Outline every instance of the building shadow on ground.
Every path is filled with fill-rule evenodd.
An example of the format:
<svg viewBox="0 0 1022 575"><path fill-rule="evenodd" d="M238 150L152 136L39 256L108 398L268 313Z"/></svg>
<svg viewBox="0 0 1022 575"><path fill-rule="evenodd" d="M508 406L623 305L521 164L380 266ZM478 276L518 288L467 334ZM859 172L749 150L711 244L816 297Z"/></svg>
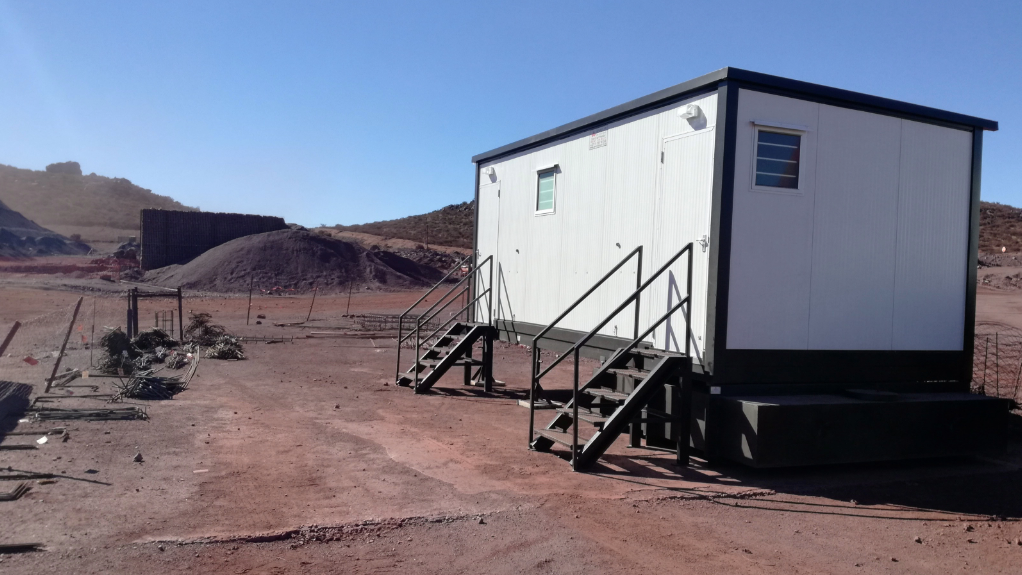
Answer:
<svg viewBox="0 0 1022 575"><path fill-rule="evenodd" d="M0 380L0 442L5 438L7 433L14 430L18 426L18 421L27 411L30 404L30 396L33 389L32 385Z"/></svg>
<svg viewBox="0 0 1022 575"><path fill-rule="evenodd" d="M725 461L708 462L697 455L691 458L689 467L678 466L673 450L640 447L605 455L587 473L610 480L632 484L634 489L657 497L710 500L722 505L773 510L786 513L826 514L922 521L986 520L994 518L1010 521L1022 521L1022 418L1014 416L1018 421L1013 426L1006 453L996 458L972 458L964 457L771 469L756 469ZM569 451L555 447L551 452L570 463ZM813 499L786 497L790 495L807 496Z"/></svg>

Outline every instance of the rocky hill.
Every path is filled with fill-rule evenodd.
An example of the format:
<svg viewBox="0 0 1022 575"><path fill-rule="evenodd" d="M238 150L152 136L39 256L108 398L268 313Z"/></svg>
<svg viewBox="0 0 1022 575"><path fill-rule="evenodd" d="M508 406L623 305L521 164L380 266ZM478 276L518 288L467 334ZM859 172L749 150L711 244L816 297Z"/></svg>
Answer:
<svg viewBox="0 0 1022 575"><path fill-rule="evenodd" d="M0 199L11 208L40 225L67 235L77 233L89 240L90 230L138 230L139 214L142 208L155 208L177 210L195 210L165 196L158 195L123 178L111 178L94 174L83 175L78 162L65 162L48 165L45 171L23 169L0 164Z"/></svg>
<svg viewBox="0 0 1022 575"><path fill-rule="evenodd" d="M474 219L475 208L474 201L454 204L426 214L410 216L398 219L346 226L338 225L333 227L335 230L370 234L386 238L398 238L414 241L425 246L432 244L465 248L471 248L473 241Z"/></svg>
<svg viewBox="0 0 1022 575"><path fill-rule="evenodd" d="M1022 252L1022 209L1004 204L989 202L980 202L980 230L979 253L1001 253L1003 247L1007 253L1017 253Z"/></svg>

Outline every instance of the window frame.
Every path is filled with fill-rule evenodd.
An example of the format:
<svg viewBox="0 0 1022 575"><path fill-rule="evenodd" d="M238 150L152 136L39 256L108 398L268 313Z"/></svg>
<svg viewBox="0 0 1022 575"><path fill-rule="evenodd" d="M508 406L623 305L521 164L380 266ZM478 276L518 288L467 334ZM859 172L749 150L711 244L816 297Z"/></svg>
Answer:
<svg viewBox="0 0 1022 575"><path fill-rule="evenodd" d="M753 137L751 159L751 190L758 192L792 195L800 195L804 194L805 170L805 162L806 138L808 129L800 126L754 121ZM760 185L756 183L758 155L759 135L761 131L790 135L800 136L798 168L798 184L796 188L786 188Z"/></svg>
<svg viewBox="0 0 1022 575"><path fill-rule="evenodd" d="M536 180L534 200L534 216L550 215L556 213L557 193L557 177L559 169L559 165L555 164L551 166L547 166L537 169L536 174ZM553 184L551 208L547 209L539 210L539 204L540 184L542 180L542 176L548 173L552 175Z"/></svg>

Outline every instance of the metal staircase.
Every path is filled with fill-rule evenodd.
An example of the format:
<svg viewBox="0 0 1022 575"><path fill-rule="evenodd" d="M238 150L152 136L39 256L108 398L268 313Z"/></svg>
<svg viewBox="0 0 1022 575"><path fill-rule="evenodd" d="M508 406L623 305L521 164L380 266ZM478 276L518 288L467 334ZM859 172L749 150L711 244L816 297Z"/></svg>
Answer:
<svg viewBox="0 0 1022 575"><path fill-rule="evenodd" d="M688 465L689 434L691 402L690 312L693 244L689 243L669 260L645 282L641 282L641 247L632 252L535 338L533 349L533 377L530 393L530 448L547 452L556 442L570 449L572 470L582 470L594 464L626 429L630 430L631 444L638 447L642 434L641 424L655 421L670 423L671 437L676 446L678 465ZM637 289L600 323L543 370L540 363L539 340L634 255L639 255ZM584 384L580 385L579 362L581 349L615 317L634 302L636 308L634 338L628 345L617 350ZM639 329L639 304L641 294L677 260L688 253L688 276L686 296L640 334ZM544 429L535 430L536 401L544 394L539 381L568 356L575 358L572 401L556 409L556 415ZM668 318L680 309L685 317L685 353L648 349L642 342ZM648 404L667 390L671 393L672 414L653 409ZM596 431L580 444L580 429L583 423Z"/></svg>
<svg viewBox="0 0 1022 575"><path fill-rule="evenodd" d="M399 317L397 363L395 378L397 385L413 388L419 394L427 392L454 366L464 366L464 385L482 385L485 392L492 392L493 380L492 373L493 343L498 331L488 323L474 322L477 303L485 300L486 310L491 310L492 256L475 266L425 311L417 316L412 317L412 312L454 274L465 266L473 256L467 256ZM416 360L406 372L401 372L402 345L414 338L413 348ZM449 318L427 333L439 321L438 316L456 302L465 304L458 311L451 313ZM484 266L490 276L486 286L481 284ZM404 335L405 322L414 320L414 328ZM481 344L480 358L474 358L476 343Z"/></svg>

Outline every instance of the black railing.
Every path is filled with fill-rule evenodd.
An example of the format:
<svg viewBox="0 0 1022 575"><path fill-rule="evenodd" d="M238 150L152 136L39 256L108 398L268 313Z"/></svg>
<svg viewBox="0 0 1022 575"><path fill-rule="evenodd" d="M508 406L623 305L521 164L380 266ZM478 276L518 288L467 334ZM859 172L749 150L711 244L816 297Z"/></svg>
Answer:
<svg viewBox="0 0 1022 575"><path fill-rule="evenodd" d="M414 337L415 375L415 383L417 388L420 363L419 352L424 342L429 342L438 332L464 314L468 320L472 318L471 307L485 297L487 301L487 309L492 311L492 256L487 257L480 264L476 265L431 306L415 318L415 328L407 334L403 333L404 322L406 317L431 294L443 285L446 280L468 262L474 256L470 255L457 264L450 272L406 310L401 315L398 320L398 337L395 381L401 377L401 352L404 342ZM420 338L423 329L429 329L436 325L437 316L444 311L453 303L462 299L469 300L474 287L466 283L471 279L481 277L480 270L486 265L489 273L489 284L477 295L424 338Z"/></svg>
<svg viewBox="0 0 1022 575"><path fill-rule="evenodd" d="M543 370L538 371L538 362L533 359L534 374L530 391L530 422L529 445L533 441L535 433L534 425L535 405L535 398L540 379L548 373L565 358L572 354L574 358L573 392L572 400L573 416L573 431L572 464L574 469L576 464L578 445L578 406L580 353L582 348L615 317L634 302L636 307L636 319L639 314L639 304L641 293L667 270L681 256L688 252L687 273L688 277L686 296L674 305L642 334L638 334L638 327L636 322L635 337L626 347L619 350L603 364L589 381L594 381L604 374L619 357L630 352L669 317L684 306L685 330L685 354L690 355L690 307L692 286L693 244L689 243L672 257L648 279L644 282L601 322Z"/></svg>
<svg viewBox="0 0 1022 575"><path fill-rule="evenodd" d="M638 246L630 252L555 319L533 338L532 351L532 390L530 396L537 387L541 390L539 379L566 357L566 353L560 356L544 371L540 374L541 360L541 353L540 340L552 329L626 264L632 257L637 257L636 282L636 290L641 284L643 246ZM637 298L634 322L634 336L638 335L639 323L639 303ZM533 416L530 412L530 430L533 426ZM533 435L530 431L530 444Z"/></svg>

